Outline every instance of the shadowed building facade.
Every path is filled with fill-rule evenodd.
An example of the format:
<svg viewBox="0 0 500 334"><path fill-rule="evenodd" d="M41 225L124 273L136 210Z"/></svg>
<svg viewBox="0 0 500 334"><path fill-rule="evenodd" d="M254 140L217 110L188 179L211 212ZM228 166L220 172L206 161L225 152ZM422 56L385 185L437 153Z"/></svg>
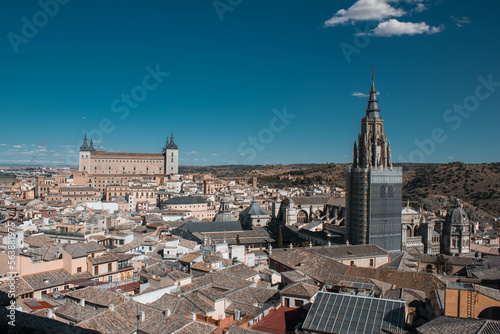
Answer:
<svg viewBox="0 0 500 334"><path fill-rule="evenodd" d="M346 222L347 230L346 237L350 243L355 245L366 244L375 244L389 251L401 251L401 210L402 188L402 168L392 167L390 145L384 132L384 122L379 112L373 75L372 76L372 83L365 117L361 121L361 132L358 136L358 141L354 143L353 156L353 164L345 169L347 184L346 209Z"/></svg>
<svg viewBox="0 0 500 334"><path fill-rule="evenodd" d="M93 175L107 175L111 176L136 174L141 175L163 175L178 174L178 169L179 149L175 143L173 133L170 140L167 138L166 144L161 153L128 153L114 152L98 151L94 149L92 139L89 145L85 134L84 143L80 148L79 157L79 171Z"/></svg>

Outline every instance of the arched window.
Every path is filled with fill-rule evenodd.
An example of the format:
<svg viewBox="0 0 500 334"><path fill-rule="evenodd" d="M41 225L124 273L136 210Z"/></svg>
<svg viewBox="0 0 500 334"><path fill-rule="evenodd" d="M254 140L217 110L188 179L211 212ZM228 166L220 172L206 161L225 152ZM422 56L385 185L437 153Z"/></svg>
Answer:
<svg viewBox="0 0 500 334"><path fill-rule="evenodd" d="M386 186L384 184L382 187L381 185L380 192L380 198L386 198L387 190Z"/></svg>

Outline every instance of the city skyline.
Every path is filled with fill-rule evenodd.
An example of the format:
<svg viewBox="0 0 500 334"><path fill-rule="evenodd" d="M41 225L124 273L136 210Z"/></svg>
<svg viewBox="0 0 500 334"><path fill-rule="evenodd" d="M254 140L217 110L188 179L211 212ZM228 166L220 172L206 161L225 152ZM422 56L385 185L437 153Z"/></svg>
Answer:
<svg viewBox="0 0 500 334"><path fill-rule="evenodd" d="M85 133L94 138L96 149L111 152L137 152L160 153L172 130L180 148L179 165L326 163L349 163L352 158L351 149L359 131L359 119L364 115L370 82L370 66L377 67L375 78L381 112L391 143L393 162L498 162L498 152L488 142L500 141L496 125L500 119L496 109L500 100L499 46L493 42L499 24L494 16L500 5L493 3L406 1L350 1L302 3L298 1L256 2L234 2L232 7L226 1L192 4L152 1L141 4L131 1L120 7L94 2L57 2L52 8L34 1L2 3L3 37L0 56L3 74L0 103L5 126L0 141L0 164L45 164L78 165L78 149Z"/></svg>

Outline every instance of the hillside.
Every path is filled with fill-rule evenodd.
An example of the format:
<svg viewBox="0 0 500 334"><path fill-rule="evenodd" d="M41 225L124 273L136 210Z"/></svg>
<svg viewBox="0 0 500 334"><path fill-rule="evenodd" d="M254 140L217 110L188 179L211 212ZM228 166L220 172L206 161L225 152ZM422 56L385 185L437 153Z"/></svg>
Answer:
<svg viewBox="0 0 500 334"><path fill-rule="evenodd" d="M445 208L451 204L451 199L458 198L478 209L479 215L492 215L488 218L500 217L500 163L478 164L468 164L457 162L445 164L395 164L403 168L403 199L419 202L430 209ZM311 184L320 182L334 186L345 187L344 170L345 164L308 164L244 166L180 166L181 172L188 172L197 173L210 172L215 175L227 179L249 179L253 176L257 176L259 185L266 185L273 187L307 186Z"/></svg>

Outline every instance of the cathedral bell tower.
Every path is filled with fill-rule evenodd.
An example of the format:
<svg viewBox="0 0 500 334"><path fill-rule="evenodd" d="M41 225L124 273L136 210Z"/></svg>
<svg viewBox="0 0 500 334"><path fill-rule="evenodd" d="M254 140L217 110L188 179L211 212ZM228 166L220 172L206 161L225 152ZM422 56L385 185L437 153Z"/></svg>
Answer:
<svg viewBox="0 0 500 334"><path fill-rule="evenodd" d="M361 119L361 131L358 135L358 139L353 148L353 165L347 167L345 172L347 183L346 210L346 238L352 245L363 244L375 244L389 251L399 251L401 247L401 204L402 170L392 166L390 145L384 132L384 121L380 114L374 81L374 69L372 69L372 82L365 116Z"/></svg>

